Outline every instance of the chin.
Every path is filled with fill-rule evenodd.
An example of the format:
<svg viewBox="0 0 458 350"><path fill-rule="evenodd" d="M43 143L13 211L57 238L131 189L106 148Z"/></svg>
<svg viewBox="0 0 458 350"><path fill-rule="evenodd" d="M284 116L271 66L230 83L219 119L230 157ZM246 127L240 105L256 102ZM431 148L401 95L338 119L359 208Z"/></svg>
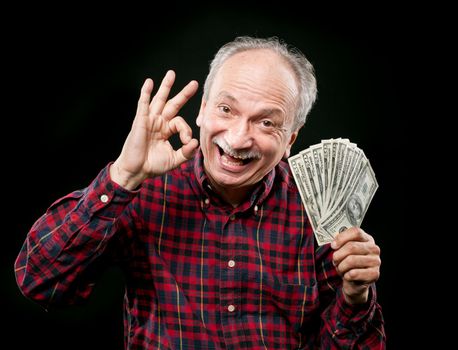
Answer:
<svg viewBox="0 0 458 350"><path fill-rule="evenodd" d="M219 186L227 188L239 188L244 187L249 185L247 184L246 184L242 181L241 183L240 178L240 177L233 176L225 174L216 174L216 176L212 176L213 179L216 183Z"/></svg>

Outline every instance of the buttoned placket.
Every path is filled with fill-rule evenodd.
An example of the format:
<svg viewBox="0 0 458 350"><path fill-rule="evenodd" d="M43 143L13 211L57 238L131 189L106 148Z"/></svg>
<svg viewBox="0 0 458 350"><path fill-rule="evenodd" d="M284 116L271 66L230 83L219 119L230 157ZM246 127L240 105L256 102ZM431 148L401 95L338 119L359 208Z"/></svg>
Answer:
<svg viewBox="0 0 458 350"><path fill-rule="evenodd" d="M243 329L240 317L241 298L240 291L241 278L236 263L237 246L238 240L237 236L242 234L241 230L243 229L240 220L235 213L230 213L226 218L221 237L220 270L220 306L221 318L226 345L227 349L235 349L235 340L233 336L233 329Z"/></svg>
<svg viewBox="0 0 458 350"><path fill-rule="evenodd" d="M222 329L227 349L237 349L237 344L246 343L248 340L239 339L242 335L237 339L233 336L235 329L240 330L239 334L243 334L243 327L241 315L242 299L241 290L242 266L240 260L242 256L237 256L240 252L241 237L247 237L245 230L243 220L250 212L253 217L258 217L259 205L253 205L249 208L244 208L240 207L230 212L226 211L218 206L219 201L212 202L211 191L201 198L201 206L202 210L210 221L222 222L220 244L220 259L219 263L220 277L220 316L222 325Z"/></svg>
<svg viewBox="0 0 458 350"><path fill-rule="evenodd" d="M201 201L201 206L207 217L223 223L221 227L220 246L220 259L219 263L220 277L220 316L222 325L222 329L227 349L236 349L241 339L234 339L233 334L234 329L243 330L242 320L240 317L240 312L241 294L240 296L241 276L237 260L237 252L238 236L244 235L240 214L235 210L231 213L212 205L212 200L205 196Z"/></svg>

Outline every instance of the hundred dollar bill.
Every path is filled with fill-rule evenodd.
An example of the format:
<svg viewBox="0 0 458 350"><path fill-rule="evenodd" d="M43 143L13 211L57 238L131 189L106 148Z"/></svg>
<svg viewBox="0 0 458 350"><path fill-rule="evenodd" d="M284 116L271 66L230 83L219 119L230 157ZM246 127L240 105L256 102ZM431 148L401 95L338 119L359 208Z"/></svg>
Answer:
<svg viewBox="0 0 458 350"><path fill-rule="evenodd" d="M328 218L319 224L320 228L333 237L338 233L343 231L353 226L357 226L359 227L365 215L369 205L378 187L378 183L368 160L363 169L361 170L355 185L349 196L343 197L339 203L331 213L326 217Z"/></svg>

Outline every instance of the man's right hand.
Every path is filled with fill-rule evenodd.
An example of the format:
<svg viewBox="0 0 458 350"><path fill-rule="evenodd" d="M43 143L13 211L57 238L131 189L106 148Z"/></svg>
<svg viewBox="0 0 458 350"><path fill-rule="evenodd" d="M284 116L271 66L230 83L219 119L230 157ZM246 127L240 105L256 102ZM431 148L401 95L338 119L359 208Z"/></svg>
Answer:
<svg viewBox="0 0 458 350"><path fill-rule="evenodd" d="M178 166L193 156L198 146L198 141L192 138L192 130L183 118L176 114L196 92L198 87L197 81L191 81L174 97L168 100L169 94L175 80L175 73L170 70L165 76L157 92L151 100L153 81L148 78L143 85L138 103L137 112L131 129L124 144L120 155L110 168L110 176L112 180L128 190L132 190L138 187L146 178L161 175ZM182 144L181 148L174 150L168 140L172 135L178 133Z"/></svg>

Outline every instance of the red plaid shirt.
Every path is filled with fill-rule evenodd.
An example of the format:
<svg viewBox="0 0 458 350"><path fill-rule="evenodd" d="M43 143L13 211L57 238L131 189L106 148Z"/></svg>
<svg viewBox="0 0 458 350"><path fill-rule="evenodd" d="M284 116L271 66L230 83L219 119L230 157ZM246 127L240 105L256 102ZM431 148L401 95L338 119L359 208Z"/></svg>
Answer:
<svg viewBox="0 0 458 350"><path fill-rule="evenodd" d="M202 166L202 156L200 152L195 158L163 176L146 180L138 191L127 191L110 180L107 165L88 188L72 193L56 201L32 227L15 264L18 285L26 296L47 307L54 304L71 304L88 298L94 286L95 276L108 261L122 264L126 277L125 308L125 347L129 349L385 349L385 340L382 315L373 285L368 303L359 307L347 305L340 290L341 280L331 262L332 252L329 246L317 247L299 195L286 164L282 162L267 175L246 201L236 208L227 205L211 188Z"/></svg>

